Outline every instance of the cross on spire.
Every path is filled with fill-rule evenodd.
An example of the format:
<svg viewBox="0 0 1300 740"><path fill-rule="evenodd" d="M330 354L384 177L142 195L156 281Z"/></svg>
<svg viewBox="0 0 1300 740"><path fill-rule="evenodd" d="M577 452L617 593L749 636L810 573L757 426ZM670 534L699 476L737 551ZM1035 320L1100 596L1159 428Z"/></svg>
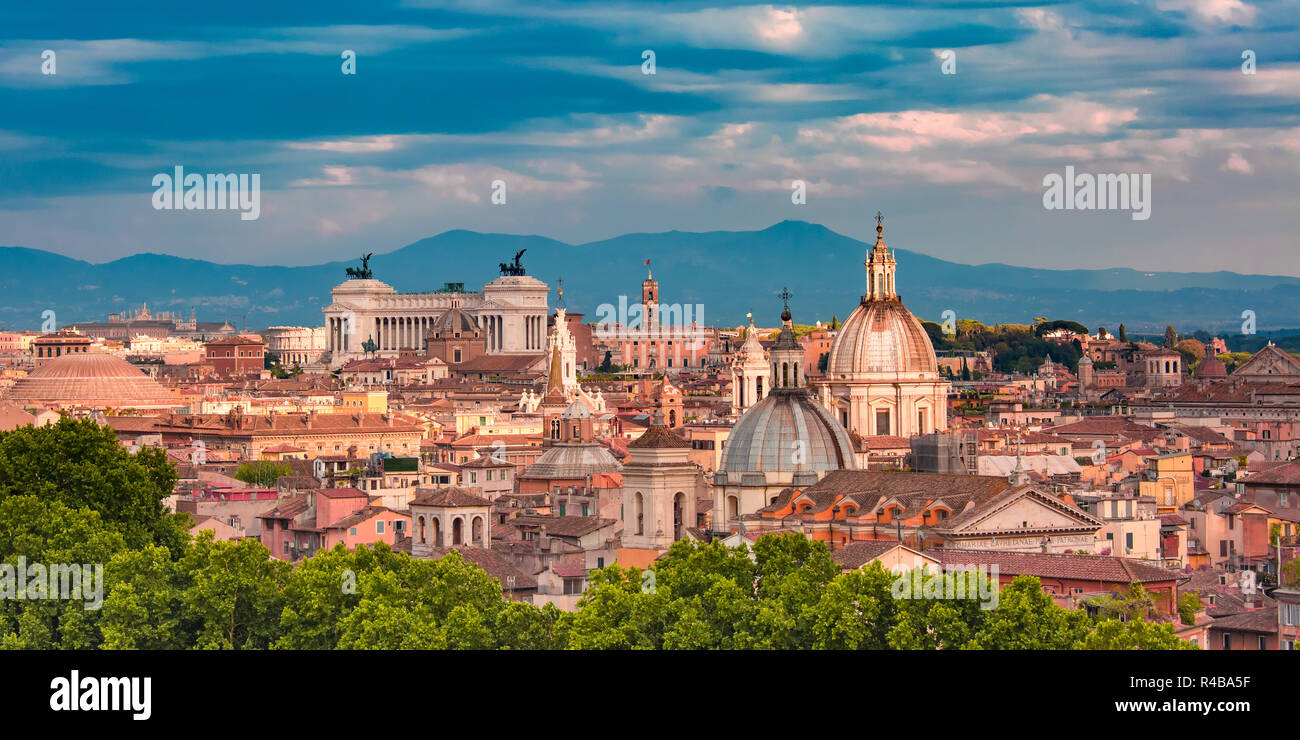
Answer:
<svg viewBox="0 0 1300 740"><path fill-rule="evenodd" d="M874 218L877 220L878 226L882 228L883 216L879 210Z"/></svg>
<svg viewBox="0 0 1300 740"><path fill-rule="evenodd" d="M558 284L558 288L557 307L567 307L564 299L563 282L562 278L557 279Z"/></svg>
<svg viewBox="0 0 1300 740"><path fill-rule="evenodd" d="M788 310L789 308L789 299L794 296L788 290L788 288L783 288L783 291L777 296L783 299L785 309Z"/></svg>

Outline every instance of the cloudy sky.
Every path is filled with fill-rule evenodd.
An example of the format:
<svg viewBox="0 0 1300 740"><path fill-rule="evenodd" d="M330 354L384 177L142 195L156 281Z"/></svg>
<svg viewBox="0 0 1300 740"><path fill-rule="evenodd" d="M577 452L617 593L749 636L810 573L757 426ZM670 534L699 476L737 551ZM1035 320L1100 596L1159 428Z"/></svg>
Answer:
<svg viewBox="0 0 1300 740"><path fill-rule="evenodd" d="M196 4L10 3L0 36L0 244L43 249L98 262L145 251L252 264L309 264L391 249L449 229L538 234L576 243L636 232L756 229L787 218L817 222L858 239L873 236L872 213L884 211L891 245L961 262L1300 274L1300 0L1115 0L1055 3L912 0L799 6L680 0L668 3L529 0L315 2L301 9L261 1ZM259 173L262 184L261 218L245 222L234 212L159 211L152 208L153 176L179 165L190 172ZM1089 173L1149 173L1153 184L1151 219L1137 222L1124 212L1045 211L1043 178L1068 166ZM491 204L492 181L506 181L506 205ZM356 75L342 74L342 50L356 51ZM791 203L793 180L807 183L807 204ZM42 74L42 52L55 51L55 74ZM944 50L954 51L955 74L943 74ZM1255 75L1242 74L1244 51L1253 51ZM654 52L654 75L643 73L646 50Z"/></svg>

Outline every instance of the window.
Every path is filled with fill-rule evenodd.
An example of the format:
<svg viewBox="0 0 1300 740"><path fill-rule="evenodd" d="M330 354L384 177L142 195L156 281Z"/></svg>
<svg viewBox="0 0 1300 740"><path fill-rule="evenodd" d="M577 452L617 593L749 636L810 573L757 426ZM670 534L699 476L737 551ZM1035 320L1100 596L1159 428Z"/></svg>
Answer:
<svg viewBox="0 0 1300 740"><path fill-rule="evenodd" d="M604 564L605 562L603 557L598 557L597 560L597 568L605 568Z"/></svg>
<svg viewBox="0 0 1300 740"><path fill-rule="evenodd" d="M355 527L351 527L349 531L350 536L356 536L357 534L357 528Z"/></svg>
<svg viewBox="0 0 1300 740"><path fill-rule="evenodd" d="M1281 604L1282 618L1282 624L1286 626L1300 626L1300 604Z"/></svg>
<svg viewBox="0 0 1300 740"><path fill-rule="evenodd" d="M1231 635L1224 632L1222 642L1222 649L1227 650L1231 650Z"/></svg>
<svg viewBox="0 0 1300 740"><path fill-rule="evenodd" d="M1132 551L1133 546L1133 532L1129 532L1125 534L1126 550Z"/></svg>
<svg viewBox="0 0 1300 740"><path fill-rule="evenodd" d="M888 435L891 433L890 428L890 414L888 410L876 410L876 416L875 433L878 435Z"/></svg>
<svg viewBox="0 0 1300 740"><path fill-rule="evenodd" d="M1258 650L1267 650L1267 640L1266 636L1258 636Z"/></svg>
<svg viewBox="0 0 1300 740"><path fill-rule="evenodd" d="M385 530L385 522L382 520L376 520L376 534L384 534Z"/></svg>

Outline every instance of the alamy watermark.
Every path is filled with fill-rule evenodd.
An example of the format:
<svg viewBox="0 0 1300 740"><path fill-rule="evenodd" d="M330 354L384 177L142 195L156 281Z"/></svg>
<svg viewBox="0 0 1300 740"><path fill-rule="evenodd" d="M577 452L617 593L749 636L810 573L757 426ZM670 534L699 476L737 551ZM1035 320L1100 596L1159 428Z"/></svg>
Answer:
<svg viewBox="0 0 1300 740"><path fill-rule="evenodd" d="M241 220L257 220L260 215L260 174L228 174L210 173L205 176L197 173L185 173L183 166L177 165L172 174L160 173L153 177L152 184L157 189L151 199L154 210L239 210Z"/></svg>
<svg viewBox="0 0 1300 740"><path fill-rule="evenodd" d="M594 331L596 338L604 340L626 339L645 340L667 340L682 341L687 348L702 348L707 344L708 333L704 328L704 308L702 304L660 304L630 303L628 296L619 296L618 306L604 302L597 307L598 321Z"/></svg>
<svg viewBox="0 0 1300 740"><path fill-rule="evenodd" d="M103 603L104 568L103 564L35 563L28 564L25 556L19 556L16 564L6 563L0 564L0 600L84 600L84 610L99 610Z"/></svg>
<svg viewBox="0 0 1300 740"><path fill-rule="evenodd" d="M1042 203L1047 210L1132 210L1131 219L1137 221L1149 220L1151 213L1151 173L1104 173L1095 175L1090 173L1076 173L1072 165L1066 167L1064 175L1049 173L1043 179L1042 183L1045 188Z"/></svg>

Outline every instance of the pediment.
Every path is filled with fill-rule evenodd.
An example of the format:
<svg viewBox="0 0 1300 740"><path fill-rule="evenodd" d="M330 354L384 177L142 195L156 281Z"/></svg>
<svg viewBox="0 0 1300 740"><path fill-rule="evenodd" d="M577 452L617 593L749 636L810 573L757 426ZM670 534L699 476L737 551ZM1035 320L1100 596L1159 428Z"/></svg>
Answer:
<svg viewBox="0 0 1300 740"><path fill-rule="evenodd" d="M1273 345L1267 345L1248 360L1233 373L1233 377L1300 377L1300 361Z"/></svg>
<svg viewBox="0 0 1300 740"><path fill-rule="evenodd" d="M1102 527L1104 522L1050 495L1033 488L1026 488L1006 498L995 499L985 504L982 511L975 511L973 516L952 528L950 532L955 535L1003 534L1013 530L1052 530Z"/></svg>

